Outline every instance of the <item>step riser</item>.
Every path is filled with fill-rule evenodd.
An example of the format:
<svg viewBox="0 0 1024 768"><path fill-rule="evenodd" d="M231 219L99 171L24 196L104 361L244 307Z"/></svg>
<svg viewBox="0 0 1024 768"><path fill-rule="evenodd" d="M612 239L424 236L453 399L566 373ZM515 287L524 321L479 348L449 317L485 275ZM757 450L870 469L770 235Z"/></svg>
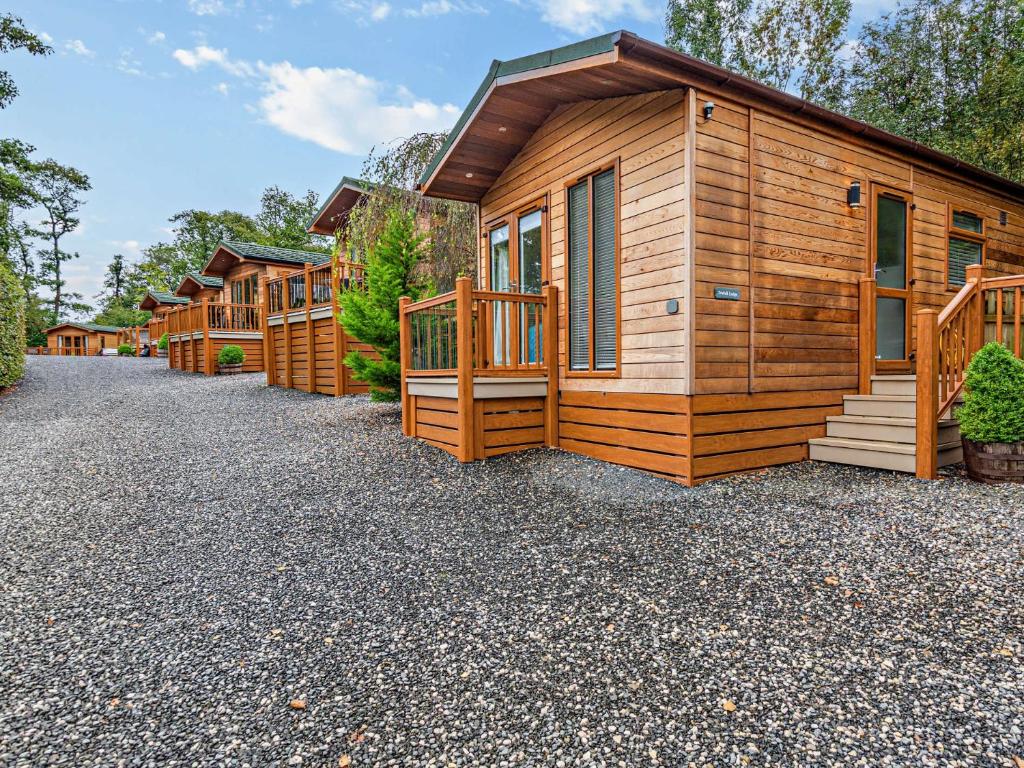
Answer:
<svg viewBox="0 0 1024 768"><path fill-rule="evenodd" d="M915 418L916 414L916 404L910 401L862 400L853 400L847 399L844 403L844 414L850 416L873 416L882 417Z"/></svg>
<svg viewBox="0 0 1024 768"><path fill-rule="evenodd" d="M912 381L895 381L877 380L872 382L871 387L871 394L876 395L885 395L916 396L916 382Z"/></svg>
<svg viewBox="0 0 1024 768"><path fill-rule="evenodd" d="M816 445L812 443L810 447L809 456L811 460L845 464L857 466L912 473L916 472L916 461L913 455L900 454L835 446Z"/></svg>
<svg viewBox="0 0 1024 768"><path fill-rule="evenodd" d="M863 424L835 421L829 421L827 427L827 436L840 438L909 444L916 444L916 429L911 426L868 424ZM956 424L939 428L938 444L945 444L959 439L959 431Z"/></svg>

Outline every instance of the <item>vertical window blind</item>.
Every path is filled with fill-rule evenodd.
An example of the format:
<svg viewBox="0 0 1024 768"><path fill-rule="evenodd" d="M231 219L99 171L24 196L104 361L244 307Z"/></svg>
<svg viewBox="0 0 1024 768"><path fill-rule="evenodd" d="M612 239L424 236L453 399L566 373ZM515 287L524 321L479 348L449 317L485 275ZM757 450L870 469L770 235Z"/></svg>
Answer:
<svg viewBox="0 0 1024 768"><path fill-rule="evenodd" d="M951 231L948 242L948 282L950 287L962 287L966 282L966 268L971 265L981 264L983 257L983 242L981 238L975 239L964 237L959 237ZM962 211L952 211L950 226L952 230L983 235L983 220L974 214Z"/></svg>
<svg viewBox="0 0 1024 768"><path fill-rule="evenodd" d="M569 322L570 368L577 371L615 371L617 359L616 195L615 171L611 169L597 174L569 188L568 193Z"/></svg>

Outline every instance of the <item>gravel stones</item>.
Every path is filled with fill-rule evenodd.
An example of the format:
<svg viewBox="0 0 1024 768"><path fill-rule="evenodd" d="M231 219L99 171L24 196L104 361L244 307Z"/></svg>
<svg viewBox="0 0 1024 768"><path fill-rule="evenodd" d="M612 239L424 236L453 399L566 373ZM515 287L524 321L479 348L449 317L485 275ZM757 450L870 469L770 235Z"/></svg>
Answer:
<svg viewBox="0 0 1024 768"><path fill-rule="evenodd" d="M561 452L540 450L464 467L436 449L401 436L397 407L265 387L261 375L206 378L168 370L162 360L29 358L26 380L0 404L0 764L21 766L664 765L1010 766L1024 751L1024 490L974 485L955 476L929 484L902 475L807 463L685 489L646 475Z"/></svg>

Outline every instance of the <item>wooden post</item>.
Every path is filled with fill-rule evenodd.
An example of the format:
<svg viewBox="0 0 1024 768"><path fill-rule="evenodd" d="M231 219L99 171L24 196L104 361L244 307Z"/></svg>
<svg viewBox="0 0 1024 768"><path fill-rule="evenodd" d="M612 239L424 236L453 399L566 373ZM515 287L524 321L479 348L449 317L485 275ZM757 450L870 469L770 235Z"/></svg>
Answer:
<svg viewBox="0 0 1024 768"><path fill-rule="evenodd" d="M282 303L283 335L285 358L285 386L289 388L293 388L292 347L290 321L289 315L290 309L290 288L288 276L284 275L282 278Z"/></svg>
<svg viewBox="0 0 1024 768"><path fill-rule="evenodd" d="M967 320L969 327L967 338L968 346L966 363L970 361L971 357L984 345L985 301L983 286L984 274L984 265L977 264L966 266L966 279L968 283L973 282L977 284L971 306L967 312Z"/></svg>
<svg viewBox="0 0 1024 768"><path fill-rule="evenodd" d="M340 320L340 310L338 300L338 294L342 284L343 276L343 262L338 259L332 272L331 283L331 312L334 342L335 362L335 396L343 396L347 394L346 377L344 361L347 354L347 338Z"/></svg>
<svg viewBox="0 0 1024 768"><path fill-rule="evenodd" d="M550 285L544 289L546 302L544 309L543 328L543 356L548 378L545 405L545 444L549 447L559 447L559 373L558 348L558 290L556 286Z"/></svg>
<svg viewBox="0 0 1024 768"><path fill-rule="evenodd" d="M858 365L859 379L858 392L863 395L871 394L871 378L874 374L876 347L876 279L869 277L862 277L859 282L859 361Z"/></svg>
<svg viewBox="0 0 1024 768"><path fill-rule="evenodd" d="M402 411L403 434L410 437L415 436L415 416L412 405L412 398L408 395L407 374L411 365L411 343L410 322L406 310L410 302L410 297L404 296L399 299L400 356L400 368L401 372L400 395Z"/></svg>
<svg viewBox="0 0 1024 768"><path fill-rule="evenodd" d="M260 278L262 290L262 314L266 319L263 325L264 370L267 386L275 385L275 372L274 347L272 341L272 331L269 322L270 309L269 286L269 277L265 275Z"/></svg>
<svg viewBox="0 0 1024 768"><path fill-rule="evenodd" d="M202 339L204 356L203 373L206 375L213 375L215 371L213 356L213 351L212 340L210 337L209 304L209 300L205 298L202 300L201 313Z"/></svg>
<svg viewBox="0 0 1024 768"><path fill-rule="evenodd" d="M937 448L938 430L938 313L935 309L924 309L917 313L916 433L916 474L918 478L933 480L937 478L938 462Z"/></svg>
<svg viewBox="0 0 1024 768"><path fill-rule="evenodd" d="M311 315L312 294L311 277L312 264L307 261L304 265L304 281L307 346L307 391L313 394L316 390L316 365L313 322Z"/></svg>
<svg viewBox="0 0 1024 768"><path fill-rule="evenodd" d="M456 280L457 365L457 420L459 440L457 458L464 463L471 462L474 458L474 397L473 374L474 368L472 302L472 283L469 277L461 277Z"/></svg>

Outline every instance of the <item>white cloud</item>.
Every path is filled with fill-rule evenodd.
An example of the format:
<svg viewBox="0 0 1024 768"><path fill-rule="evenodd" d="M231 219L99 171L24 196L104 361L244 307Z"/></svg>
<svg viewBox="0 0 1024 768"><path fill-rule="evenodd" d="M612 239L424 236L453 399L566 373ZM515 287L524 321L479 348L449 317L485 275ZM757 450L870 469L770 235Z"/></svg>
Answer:
<svg viewBox="0 0 1024 768"><path fill-rule="evenodd" d="M257 105L246 104L245 109L282 132L344 154L359 156L366 154L372 146L423 131L437 131L449 129L461 111L453 104L438 104L427 99L418 98L403 86L391 86L348 68L298 67L287 61L269 64L232 59L227 50L201 45L191 50L177 49L172 55L181 65L193 71L212 65L262 91ZM213 86L218 93L227 95L231 86L224 81Z"/></svg>
<svg viewBox="0 0 1024 768"><path fill-rule="evenodd" d="M147 36L147 42L150 44L156 44L164 42L166 39L166 34L163 32L158 30Z"/></svg>
<svg viewBox="0 0 1024 768"><path fill-rule="evenodd" d="M458 108L450 104L439 105L431 101L416 98L404 88L393 88L351 69L310 67L301 69L288 62L260 66L264 95L258 103L263 119L283 132L344 154L359 156L366 154L372 146L423 131L438 131L450 128L459 115Z"/></svg>
<svg viewBox="0 0 1024 768"><path fill-rule="evenodd" d="M544 21L552 25L576 34L587 34L605 31L614 20L622 18L630 18L645 22L657 21L661 13L660 7L655 7L650 0L532 0L532 4L540 10Z"/></svg>
<svg viewBox="0 0 1024 768"><path fill-rule="evenodd" d="M488 13L487 9L476 3L463 0L424 0L419 7L407 8L403 11L404 15L415 18L445 15L452 13L468 13L484 15Z"/></svg>
<svg viewBox="0 0 1024 768"><path fill-rule="evenodd" d="M364 25L370 21L377 22L383 21L391 15L392 6L384 0L338 0L336 4L338 8L350 14L354 14L359 24Z"/></svg>
<svg viewBox="0 0 1024 768"><path fill-rule="evenodd" d="M126 48L121 50L118 60L115 65L118 70L123 73L134 76L144 76L145 74L142 68L142 63L138 59L134 58L134 51L130 48Z"/></svg>
<svg viewBox="0 0 1024 768"><path fill-rule="evenodd" d="M41 32L37 34L37 35L43 43L48 44L48 45L54 42L54 38L46 32Z"/></svg>
<svg viewBox="0 0 1024 768"><path fill-rule="evenodd" d="M214 65L219 67L229 74L239 77L248 77L256 73L250 64L242 60L235 60L230 58L227 49L216 49L206 45L200 45L190 50L182 49L176 49L172 55L174 59L187 68L193 71L197 71L207 65Z"/></svg>
<svg viewBox="0 0 1024 768"><path fill-rule="evenodd" d="M121 241L117 240L110 241L111 245L115 248L116 251L125 253L131 256L136 256L141 255L141 242L130 239Z"/></svg>
<svg viewBox="0 0 1024 768"><path fill-rule="evenodd" d="M66 42L63 49L67 52L90 58L95 56L95 52L89 49L81 39L73 39Z"/></svg>
<svg viewBox="0 0 1024 768"><path fill-rule="evenodd" d="M194 14L200 16L208 16L221 15L227 13L228 9L223 0L188 0L188 8Z"/></svg>

